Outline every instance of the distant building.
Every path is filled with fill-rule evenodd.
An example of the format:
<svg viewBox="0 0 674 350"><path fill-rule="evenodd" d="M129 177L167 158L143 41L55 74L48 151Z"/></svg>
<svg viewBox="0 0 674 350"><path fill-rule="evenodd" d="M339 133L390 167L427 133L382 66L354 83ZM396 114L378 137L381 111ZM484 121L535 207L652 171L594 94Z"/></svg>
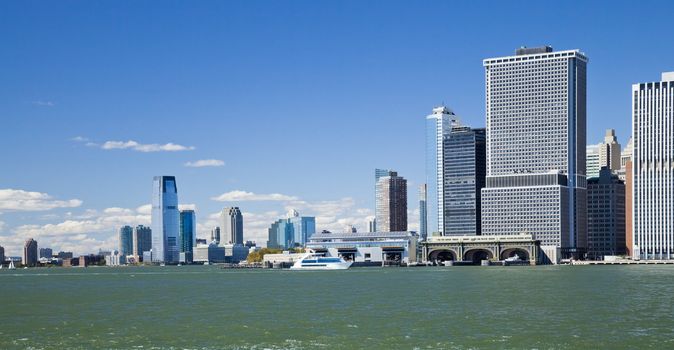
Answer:
<svg viewBox="0 0 674 350"><path fill-rule="evenodd" d="M106 266L118 266L126 264L126 260L125 256L120 253L119 251L115 250L104 256L105 260Z"/></svg>
<svg viewBox="0 0 674 350"><path fill-rule="evenodd" d="M633 211L633 257L644 259L674 259L674 158L673 154L674 130L674 72L662 73L662 81L636 84L632 86L632 103L633 117L632 121L633 139L632 171Z"/></svg>
<svg viewBox="0 0 674 350"><path fill-rule="evenodd" d="M272 223L268 231L268 238L267 247L271 248L286 249L304 246L308 240L315 232L315 217L301 217L297 211L291 210L286 219L280 219Z"/></svg>
<svg viewBox="0 0 674 350"><path fill-rule="evenodd" d="M590 145L586 146L586 164L587 168L586 173L587 178L598 177L600 169L600 164L599 145Z"/></svg>
<svg viewBox="0 0 674 350"><path fill-rule="evenodd" d="M407 231L407 181L402 177L398 176L397 172L391 171L389 175L380 177L377 183L377 201L376 224L378 231L384 232Z"/></svg>
<svg viewBox="0 0 674 350"><path fill-rule="evenodd" d="M50 259L52 259L53 255L53 250L50 248L40 248L39 251L39 258Z"/></svg>
<svg viewBox="0 0 674 350"><path fill-rule="evenodd" d="M179 226L180 222L178 204L178 194L176 180L174 176L155 176L153 180L152 211L152 255L153 263L177 264L179 261L179 254L180 250L179 241Z"/></svg>
<svg viewBox="0 0 674 350"><path fill-rule="evenodd" d="M119 228L119 250L120 254L124 256L133 254L133 227L126 225Z"/></svg>
<svg viewBox="0 0 674 350"><path fill-rule="evenodd" d="M215 242L216 244L220 243L221 238L221 234L220 227L215 227L215 228L211 230L211 242Z"/></svg>
<svg viewBox="0 0 674 350"><path fill-rule="evenodd" d="M604 141L599 144L599 165L601 168L606 167L614 172L618 171L621 167L621 145L617 141L614 129L607 129L605 134Z"/></svg>
<svg viewBox="0 0 674 350"><path fill-rule="evenodd" d="M67 252L61 251L57 254L57 258L60 259L64 260L68 259L72 259L73 257L73 253L71 252Z"/></svg>
<svg viewBox="0 0 674 350"><path fill-rule="evenodd" d="M427 209L427 204L428 200L427 195L427 184L422 184L419 188L419 207L420 237L424 240L427 236L428 225L427 222L428 218ZM373 232L373 230L368 232Z"/></svg>
<svg viewBox="0 0 674 350"><path fill-rule="evenodd" d="M6 260L4 247L0 246L0 265L6 261L4 260Z"/></svg>
<svg viewBox="0 0 674 350"><path fill-rule="evenodd" d="M207 245L199 245L195 247L193 261L196 263L237 263L246 259L246 258L250 249L241 244L222 244L218 245L213 242Z"/></svg>
<svg viewBox="0 0 674 350"><path fill-rule="evenodd" d="M195 248L198 245L204 245L208 244L208 243L207 239L199 238L197 238L196 241Z"/></svg>
<svg viewBox="0 0 674 350"><path fill-rule="evenodd" d="M627 175L628 173L626 168L629 161L630 163L632 159L633 147L633 142L631 137L630 137L627 144L624 148L621 153L621 169L617 172L620 179L626 182Z"/></svg>
<svg viewBox="0 0 674 350"><path fill-rule="evenodd" d="M348 225L344 227L344 232L348 232L355 233L357 232L357 228L353 225Z"/></svg>
<svg viewBox="0 0 674 350"><path fill-rule="evenodd" d="M196 218L194 210L180 210L180 228L179 232L180 240L180 253L191 253L187 255L191 255L193 248L196 244Z"/></svg>
<svg viewBox="0 0 674 350"><path fill-rule="evenodd" d="M23 251L22 264L26 266L36 266L38 261L38 244L34 239L30 238L25 242Z"/></svg>
<svg viewBox="0 0 674 350"><path fill-rule="evenodd" d="M133 233L133 255L137 263L143 261L144 253L152 249L152 232L151 228L141 225L139 225L134 228Z"/></svg>
<svg viewBox="0 0 674 350"><path fill-rule="evenodd" d="M418 236L413 232L385 232L359 233L348 232L344 233L320 233L313 235L307 244L307 248L319 253L323 253L327 256L338 257L353 261L355 265L370 265L397 264L413 262L417 262L417 246Z"/></svg>
<svg viewBox="0 0 674 350"><path fill-rule="evenodd" d="M588 179L587 186L588 232L588 258L594 260L603 260L604 256L625 255L625 184L607 167L603 167L600 172L600 176Z"/></svg>
<svg viewBox="0 0 674 350"><path fill-rule="evenodd" d="M486 165L486 143L485 128L472 129L457 123L444 139L444 159L443 163L444 183L443 189L444 213L442 235L481 235L481 190L485 187Z"/></svg>
<svg viewBox="0 0 674 350"><path fill-rule="evenodd" d="M220 214L221 224L221 244L231 243L232 244L244 244L243 231L243 219L241 211L238 207L225 207Z"/></svg>
<svg viewBox="0 0 674 350"><path fill-rule="evenodd" d="M376 232L376 220L374 219L369 221L368 222L368 232Z"/></svg>
<svg viewBox="0 0 674 350"><path fill-rule="evenodd" d="M375 171L375 177L374 175L375 183L375 213L379 211L379 203L377 202L377 198L379 198L379 189L377 185L378 182L381 177L385 176L389 176L391 172L391 170L386 169L382 169L376 168ZM371 229L370 227L371 232L372 232L376 231L377 225L376 219L374 219L371 223Z"/></svg>

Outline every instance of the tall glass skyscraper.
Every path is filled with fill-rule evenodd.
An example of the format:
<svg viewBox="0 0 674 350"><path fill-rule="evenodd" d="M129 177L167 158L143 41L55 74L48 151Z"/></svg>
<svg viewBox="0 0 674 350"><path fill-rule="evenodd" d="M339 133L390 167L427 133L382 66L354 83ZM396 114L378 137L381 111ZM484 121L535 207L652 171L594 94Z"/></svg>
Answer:
<svg viewBox="0 0 674 350"><path fill-rule="evenodd" d="M443 141L450 133L453 125L458 124L458 118L451 109L444 106L440 106L433 109L431 115L426 116L426 172L427 196L430 200L427 201L427 212L428 216L427 223L427 231L431 233L438 232L442 232L444 225L444 167L443 165L445 153L444 152Z"/></svg>
<svg viewBox="0 0 674 350"><path fill-rule="evenodd" d="M122 226L119 230L119 251L121 255L125 257L133 254L133 228L130 226Z"/></svg>
<svg viewBox="0 0 674 350"><path fill-rule="evenodd" d="M315 217L310 217L300 216L298 212L294 210L290 210L286 219L280 219L274 222L268 230L268 241L267 246L270 248L277 248L286 249L294 247L303 247L307 243L309 239L315 232Z"/></svg>
<svg viewBox="0 0 674 350"><path fill-rule="evenodd" d="M194 210L180 210L180 252L193 252L193 248L195 247L196 237L196 218Z"/></svg>
<svg viewBox="0 0 674 350"><path fill-rule="evenodd" d="M454 126L449 135L444 138L444 159L443 166L444 170L443 189L444 227L442 231L443 235L481 235L481 190L485 187L486 165L486 150L485 129L472 129L466 126Z"/></svg>
<svg viewBox="0 0 674 350"><path fill-rule="evenodd" d="M427 210L427 184L422 184L419 188L419 213L420 215L419 220L420 224L419 231L420 236L422 239L426 239L428 226L427 221L428 217Z"/></svg>
<svg viewBox="0 0 674 350"><path fill-rule="evenodd" d="M643 259L674 259L674 72L663 73L660 82L641 83L632 85L633 134L632 165L632 190L633 201L631 206L632 214L632 239L628 246L632 244L632 256Z"/></svg>
<svg viewBox="0 0 674 350"><path fill-rule="evenodd" d="M151 225L152 233L152 261L158 263L177 264L179 260L180 247L178 242L179 238L179 230L180 218L178 206L178 196L175 176L155 176L153 180L152 213Z"/></svg>
<svg viewBox="0 0 674 350"><path fill-rule="evenodd" d="M532 48L520 48L514 56L491 58L483 60L486 78L487 171L487 184L482 193L482 235L533 234L550 260L558 260L560 256L549 256L559 250L563 256L582 256L586 245L586 101L586 67L588 59L581 51L573 50L554 52L551 47Z"/></svg>
<svg viewBox="0 0 674 350"><path fill-rule="evenodd" d="M243 233L243 219L241 211L238 207L225 207L221 212L220 217L222 225L221 228L221 243L244 244Z"/></svg>

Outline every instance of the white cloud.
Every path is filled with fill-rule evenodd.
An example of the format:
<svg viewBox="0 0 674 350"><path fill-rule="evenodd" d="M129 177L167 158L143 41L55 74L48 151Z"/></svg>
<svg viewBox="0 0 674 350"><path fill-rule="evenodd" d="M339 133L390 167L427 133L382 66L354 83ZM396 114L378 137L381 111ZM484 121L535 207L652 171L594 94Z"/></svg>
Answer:
<svg viewBox="0 0 674 350"><path fill-rule="evenodd" d="M171 143L163 144L142 144L136 141L130 140L126 141L107 141L100 146L103 150L122 149L129 149L141 152L160 152L165 151L169 152L182 151L194 150L196 148L192 146L185 146L178 144Z"/></svg>
<svg viewBox="0 0 674 350"><path fill-rule="evenodd" d="M179 210L197 210L196 208L196 204L179 204Z"/></svg>
<svg viewBox="0 0 674 350"><path fill-rule="evenodd" d="M78 199L62 200L56 200L46 193L28 191L13 189L0 189L0 210L27 211L42 211L57 208L66 208L79 207L82 203L82 201Z"/></svg>
<svg viewBox="0 0 674 350"><path fill-rule="evenodd" d="M136 208L136 211L140 214L149 215L151 214L152 206L151 204L146 204Z"/></svg>
<svg viewBox="0 0 674 350"><path fill-rule="evenodd" d="M90 140L86 137L80 136L76 136L70 139L71 141L80 142L87 142Z"/></svg>
<svg viewBox="0 0 674 350"><path fill-rule="evenodd" d="M41 101L37 100L39 101L33 101L32 104L38 106L48 107L52 107L56 104L51 101Z"/></svg>
<svg viewBox="0 0 674 350"><path fill-rule="evenodd" d="M203 160L199 160L192 162L186 162L184 165L187 167L220 167L225 165L224 161L215 159L207 159Z"/></svg>
<svg viewBox="0 0 674 350"><path fill-rule="evenodd" d="M227 192L215 197L210 198L216 201L280 201L294 201L299 199L297 197L280 194L276 193L268 194L257 194L250 192L237 190L233 191Z"/></svg>

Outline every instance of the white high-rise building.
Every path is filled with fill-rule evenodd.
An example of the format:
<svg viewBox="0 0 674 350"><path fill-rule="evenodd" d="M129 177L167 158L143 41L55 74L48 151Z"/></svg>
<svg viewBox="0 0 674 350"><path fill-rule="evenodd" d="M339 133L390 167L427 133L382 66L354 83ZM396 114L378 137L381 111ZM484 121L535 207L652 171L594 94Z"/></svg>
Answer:
<svg viewBox="0 0 674 350"><path fill-rule="evenodd" d="M445 157L444 152L443 141L451 132L453 126L459 124L458 118L451 109L444 106L440 106L433 109L431 115L426 116L426 170L427 200L427 233L441 232L444 227L444 218L445 214L444 203L444 180L445 176L444 171L444 161Z"/></svg>
<svg viewBox="0 0 674 350"><path fill-rule="evenodd" d="M152 262L158 263L177 264L179 260L180 247L179 242L179 234L180 216L178 206L178 198L176 180L174 176L155 176L153 180L152 209L151 221L152 239Z"/></svg>
<svg viewBox="0 0 674 350"><path fill-rule="evenodd" d="M581 256L586 246L587 231L586 224L586 67L588 60L579 50L557 51L548 46L539 48L521 48L512 56L490 58L483 61L486 77L487 171L487 183L482 192L482 235L495 235L534 234L551 260L557 260L561 256Z"/></svg>
<svg viewBox="0 0 674 350"><path fill-rule="evenodd" d="M632 171L633 179L633 204L632 208L633 256L642 259L674 259L674 72L664 73L660 82L641 83L632 85L633 137Z"/></svg>

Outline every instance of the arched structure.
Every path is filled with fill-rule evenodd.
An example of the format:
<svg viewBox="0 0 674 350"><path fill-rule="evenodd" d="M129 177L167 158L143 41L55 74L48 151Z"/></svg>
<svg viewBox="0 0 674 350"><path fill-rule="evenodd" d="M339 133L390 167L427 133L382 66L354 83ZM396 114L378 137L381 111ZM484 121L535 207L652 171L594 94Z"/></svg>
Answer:
<svg viewBox="0 0 674 350"><path fill-rule="evenodd" d="M521 260L526 261L533 265L539 263L540 251L540 241L533 239L533 235L527 234L522 234L518 235L490 236L439 236L429 237L428 240L422 243L422 251L424 261L436 263L437 262L451 260L457 262L465 262L480 263L481 260L489 260L494 261L503 260L517 255Z"/></svg>

